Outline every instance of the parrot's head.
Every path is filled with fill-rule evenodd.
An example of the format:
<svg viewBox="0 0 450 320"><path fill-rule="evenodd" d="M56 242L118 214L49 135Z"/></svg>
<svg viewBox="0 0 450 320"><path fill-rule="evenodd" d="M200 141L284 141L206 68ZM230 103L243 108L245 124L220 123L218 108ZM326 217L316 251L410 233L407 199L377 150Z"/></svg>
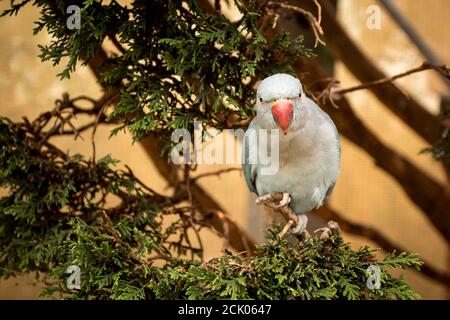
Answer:
<svg viewBox="0 0 450 320"><path fill-rule="evenodd" d="M302 86L298 79L288 74L279 73L265 78L260 84L257 90L256 109L257 114L256 119L262 128L271 129L275 129L279 128L285 135L291 131L295 131L301 128L305 124L306 106L303 102L304 94Z"/></svg>

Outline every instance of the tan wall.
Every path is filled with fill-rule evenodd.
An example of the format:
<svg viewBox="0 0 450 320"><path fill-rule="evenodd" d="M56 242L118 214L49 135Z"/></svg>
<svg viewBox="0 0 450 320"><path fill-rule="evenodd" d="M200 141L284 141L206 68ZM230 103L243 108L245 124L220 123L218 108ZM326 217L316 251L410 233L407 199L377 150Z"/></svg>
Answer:
<svg viewBox="0 0 450 320"><path fill-rule="evenodd" d="M411 204L393 179L376 168L372 160L358 148L343 140L342 172L331 200L333 206L350 219L379 228L391 239L413 251L417 252L443 270L446 266L446 244L415 206ZM83 94L98 97L102 94L88 69L79 67L70 80L60 81L55 76L62 68L52 68L50 63L41 63L37 57L37 44L49 40L44 33L33 38L31 30L38 11L27 7L18 17L0 19L0 60L4 62L0 66L0 114L17 120L25 115L32 119L54 105L54 101L67 91L72 96ZM381 30L371 31L365 28L366 10L371 1L353 0L342 0L339 16L357 42L389 73L395 73L418 64L421 60L409 43L383 13ZM370 94L359 92L349 96L356 111L364 120L384 141L400 150L437 179L443 180L443 175L437 164L424 155L419 156L418 152L425 144L391 114ZM232 216L240 225L249 229L254 236L259 238L262 223L256 223L262 211L255 208L240 173L232 172L218 178L205 178L201 183ZM141 179L164 194L166 185L144 153L138 143L132 146L130 137L122 134L112 139L107 139L111 126L98 129L96 136L98 157L109 154L129 165ZM447 28L442 28L442 21L448 21L450 2L436 0L441 6L427 7L424 0L397 1L407 15L413 19L419 30L449 63L450 45ZM439 82L429 73L410 77L400 82L432 110L436 110L437 96L433 93ZM31 285L33 277L25 276L20 278L0 282L0 298L35 298L39 289ZM443 287L412 272L406 272L407 279L426 298L445 298L445 292ZM59 138L56 143L63 149L90 155L92 151L89 132L84 135L85 139L74 141L70 138ZM204 231L207 258L219 255L224 244L210 232ZM336 67L337 76L345 86L357 83L341 64ZM199 167L199 172L209 172L225 166L218 165L210 166L204 165ZM345 235L356 246L367 243L365 240ZM6 6L1 2L0 10Z"/></svg>

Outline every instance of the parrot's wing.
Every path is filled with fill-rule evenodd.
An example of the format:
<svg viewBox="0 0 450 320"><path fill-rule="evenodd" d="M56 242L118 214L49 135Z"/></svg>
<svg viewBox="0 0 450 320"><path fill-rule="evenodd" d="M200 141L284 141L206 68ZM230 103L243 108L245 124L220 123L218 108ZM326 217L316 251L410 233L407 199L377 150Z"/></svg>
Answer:
<svg viewBox="0 0 450 320"><path fill-rule="evenodd" d="M256 165L250 161L250 134L255 128L255 122L256 121L252 120L247 131L246 132L243 139L242 152L242 167L246 183L250 191L257 193L256 188Z"/></svg>
<svg viewBox="0 0 450 320"><path fill-rule="evenodd" d="M339 134L335 125L331 118L327 113L323 112L325 116L326 116L334 130L334 132L336 136L336 142L338 153L338 162L341 156L341 147L339 138ZM326 191L325 198L327 198L332 192L335 186L336 182L337 181L333 181Z"/></svg>
<svg viewBox="0 0 450 320"><path fill-rule="evenodd" d="M325 197L326 198L331 194L335 186L336 182L335 180L328 188L326 192Z"/></svg>
<svg viewBox="0 0 450 320"><path fill-rule="evenodd" d="M341 148L339 138L339 134L335 124L329 115L324 111L312 100L307 97L305 97L305 103L307 103L315 112L319 113L323 120L325 120L333 129L336 139L336 143L338 148L339 156L340 157L341 152Z"/></svg>
<svg viewBox="0 0 450 320"><path fill-rule="evenodd" d="M329 118L330 122L334 129L336 136L336 141L338 153L338 162L341 156L341 147L339 138L339 134L336 127L334 123L331 119L328 114L325 115ZM331 185L328 188L326 192L325 198L327 198L332 192L335 186L336 182L337 181L333 181Z"/></svg>
<svg viewBox="0 0 450 320"><path fill-rule="evenodd" d="M323 118L333 129L336 138L336 142L338 154L338 162L341 155L341 147L339 138L339 134L335 124L334 123L329 115L325 112L312 100L306 97L306 103L310 104L314 110L320 114ZM333 181L328 188L325 195L326 199L332 192L337 181Z"/></svg>

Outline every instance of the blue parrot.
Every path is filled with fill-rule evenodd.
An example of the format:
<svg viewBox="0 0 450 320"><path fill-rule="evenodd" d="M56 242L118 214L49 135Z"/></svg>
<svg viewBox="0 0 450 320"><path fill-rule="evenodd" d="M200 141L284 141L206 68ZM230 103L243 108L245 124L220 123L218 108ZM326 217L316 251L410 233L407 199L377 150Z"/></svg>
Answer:
<svg viewBox="0 0 450 320"><path fill-rule="evenodd" d="M313 101L305 95L300 81L291 75L280 73L265 78L260 84L257 90L256 101L256 114L244 136L242 155L242 164L245 180L250 191L258 194L257 205L269 200L274 193L282 193L283 197L278 206L288 206L297 216L298 222L290 232L297 234L304 232L306 228L307 218L306 213L321 206L332 191L339 173L340 163L340 147L339 136L335 125L329 116ZM262 162L259 156L264 152L270 154L271 159L277 156L278 165L276 172L272 170L267 170L268 164ZM272 130L279 134L272 136L268 135L267 143L260 143L264 141L260 132ZM257 140L251 137L256 134Z"/></svg>

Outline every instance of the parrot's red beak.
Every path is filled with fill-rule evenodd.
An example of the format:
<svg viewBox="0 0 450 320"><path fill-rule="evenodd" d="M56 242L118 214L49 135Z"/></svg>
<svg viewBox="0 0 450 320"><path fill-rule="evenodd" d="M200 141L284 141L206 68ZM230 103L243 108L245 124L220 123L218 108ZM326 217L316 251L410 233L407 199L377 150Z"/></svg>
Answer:
<svg viewBox="0 0 450 320"><path fill-rule="evenodd" d="M293 105L289 100L285 99L281 99L274 102L273 101L272 108L272 114L275 120L278 124L282 130L284 134L287 134L289 126L291 122L293 115Z"/></svg>

